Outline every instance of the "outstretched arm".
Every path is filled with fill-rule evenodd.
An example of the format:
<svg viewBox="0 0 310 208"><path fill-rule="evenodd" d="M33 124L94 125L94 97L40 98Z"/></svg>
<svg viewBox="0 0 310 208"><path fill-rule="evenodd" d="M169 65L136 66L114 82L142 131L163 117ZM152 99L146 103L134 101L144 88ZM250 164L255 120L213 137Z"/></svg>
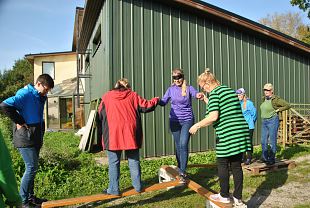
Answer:
<svg viewBox="0 0 310 208"><path fill-rule="evenodd" d="M199 128L200 129L201 127L205 127L210 125L217 120L219 116L219 112L217 111L214 111L210 112L208 116L202 120L193 125L189 130L189 131L191 134L195 134Z"/></svg>
<svg viewBox="0 0 310 208"><path fill-rule="evenodd" d="M163 97L160 99L158 104L161 106L165 106L169 101L171 97L170 94L170 88L168 88Z"/></svg>
<svg viewBox="0 0 310 208"><path fill-rule="evenodd" d="M143 98L138 95L138 101L139 111L143 113L147 113L155 110L156 107L159 101L159 97L155 97L150 100L147 100Z"/></svg>

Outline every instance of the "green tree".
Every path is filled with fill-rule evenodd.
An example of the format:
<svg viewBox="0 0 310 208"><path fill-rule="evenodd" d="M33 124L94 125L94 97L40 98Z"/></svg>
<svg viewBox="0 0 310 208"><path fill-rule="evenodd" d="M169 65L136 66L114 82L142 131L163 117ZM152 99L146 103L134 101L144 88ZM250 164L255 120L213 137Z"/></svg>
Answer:
<svg viewBox="0 0 310 208"><path fill-rule="evenodd" d="M297 6L302 10L305 12L308 12L308 18L310 18L310 0L290 0L290 2L293 6Z"/></svg>
<svg viewBox="0 0 310 208"><path fill-rule="evenodd" d="M33 66L25 59L20 59L16 61L12 69L11 70L7 70L2 73L0 73L0 102L1 102L5 99L15 94L17 90L23 87L29 83L33 83Z"/></svg>
<svg viewBox="0 0 310 208"><path fill-rule="evenodd" d="M274 29L292 37L304 42L310 44L310 34L309 25L306 25L303 23L301 15L299 13L285 12L287 13L282 13L280 14L276 13L272 15L268 14L267 17L263 18L259 20L260 23Z"/></svg>

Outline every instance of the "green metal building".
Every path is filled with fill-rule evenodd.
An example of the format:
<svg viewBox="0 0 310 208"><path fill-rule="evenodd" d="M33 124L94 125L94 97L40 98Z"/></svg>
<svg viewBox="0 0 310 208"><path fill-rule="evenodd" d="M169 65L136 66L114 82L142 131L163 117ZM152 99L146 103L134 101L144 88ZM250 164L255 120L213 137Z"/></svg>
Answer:
<svg viewBox="0 0 310 208"><path fill-rule="evenodd" d="M310 46L290 37L252 21L201 1L177 0L88 0L85 6L85 12L78 39L77 49L80 59L78 68L79 72L84 79L80 78L85 85L84 96L86 103L99 98L110 89L119 78L125 77L130 80L133 90L148 99L157 96L162 96L171 83L171 70L176 67L182 68L185 72L186 78L191 85L198 87L196 80L198 75L202 73L205 67L209 67L222 83L236 89L242 87L246 89L248 95L259 110L260 101L263 94L262 88L265 83L270 82L274 84L276 94L290 102L297 103L310 103L309 91L310 87L310 55ZM157 156L174 154L174 145L172 137L169 131L169 105L164 108L158 106L155 112L143 115L144 144L141 153L143 157ZM215 135L212 127L202 129L190 141L190 152L204 151L215 147ZM196 120L201 120L205 116L206 107L205 103L194 100L193 104ZM256 125L255 136L256 144L260 144L260 118Z"/></svg>

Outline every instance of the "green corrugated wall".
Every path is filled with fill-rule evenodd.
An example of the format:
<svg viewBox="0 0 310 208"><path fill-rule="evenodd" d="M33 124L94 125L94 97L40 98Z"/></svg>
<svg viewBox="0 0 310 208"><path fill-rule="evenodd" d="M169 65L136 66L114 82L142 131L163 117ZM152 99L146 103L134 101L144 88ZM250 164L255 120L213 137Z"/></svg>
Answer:
<svg viewBox="0 0 310 208"><path fill-rule="evenodd" d="M92 75L91 79L87 80L86 94L85 98L91 100L99 97L111 87L120 77L125 77L130 80L133 90L137 92L142 96L149 99L155 96L162 96L171 83L171 68L180 67L185 71L186 78L190 84L197 88L196 78L207 67L214 71L218 79L224 84L234 88L244 87L247 93L259 111L260 99L263 94L262 88L265 83L270 82L274 84L276 94L293 103L310 103L309 91L310 87L309 80L309 55L283 46L277 43L263 39L256 35L250 34L235 26L228 26L201 15L194 11L190 12L177 7L156 1L112 0L106 0L97 23L94 33L100 24L101 30L102 43L95 55L91 55L89 71ZM143 115L144 143L141 155L145 157L157 156L174 154L174 145L169 129L169 114L170 108L168 104L165 108L158 106L155 112ZM203 151L214 148L214 131L211 126L200 130L198 134L192 137L190 141L190 148L192 152ZM206 110L205 104L194 100L193 104L196 120L203 118ZM260 119L258 119L255 132L255 143L260 144ZM92 38L88 47L91 48Z"/></svg>

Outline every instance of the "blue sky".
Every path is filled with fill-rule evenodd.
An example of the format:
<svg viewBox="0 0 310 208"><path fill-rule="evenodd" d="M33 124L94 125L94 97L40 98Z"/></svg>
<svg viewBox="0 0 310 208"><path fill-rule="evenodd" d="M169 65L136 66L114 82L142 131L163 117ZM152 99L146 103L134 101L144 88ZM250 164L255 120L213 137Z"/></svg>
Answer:
<svg viewBox="0 0 310 208"><path fill-rule="evenodd" d="M50 52L67 51L71 50L72 44L73 30L75 10L76 6L84 7L84 0L0 0L0 70L9 69L14 65L14 61L18 59L23 58L25 54L34 53L43 53ZM209 3L247 18L256 21L268 14L281 13L289 11L303 13L296 7L292 7L288 0L205 0ZM303 14L305 24L309 24L309 19Z"/></svg>
<svg viewBox="0 0 310 208"><path fill-rule="evenodd" d="M25 54L64 51L68 51L72 49L73 28L74 24L75 10L76 6L84 7L84 0L0 0L0 70L11 68L14 64L14 61L18 59L23 58Z"/></svg>

